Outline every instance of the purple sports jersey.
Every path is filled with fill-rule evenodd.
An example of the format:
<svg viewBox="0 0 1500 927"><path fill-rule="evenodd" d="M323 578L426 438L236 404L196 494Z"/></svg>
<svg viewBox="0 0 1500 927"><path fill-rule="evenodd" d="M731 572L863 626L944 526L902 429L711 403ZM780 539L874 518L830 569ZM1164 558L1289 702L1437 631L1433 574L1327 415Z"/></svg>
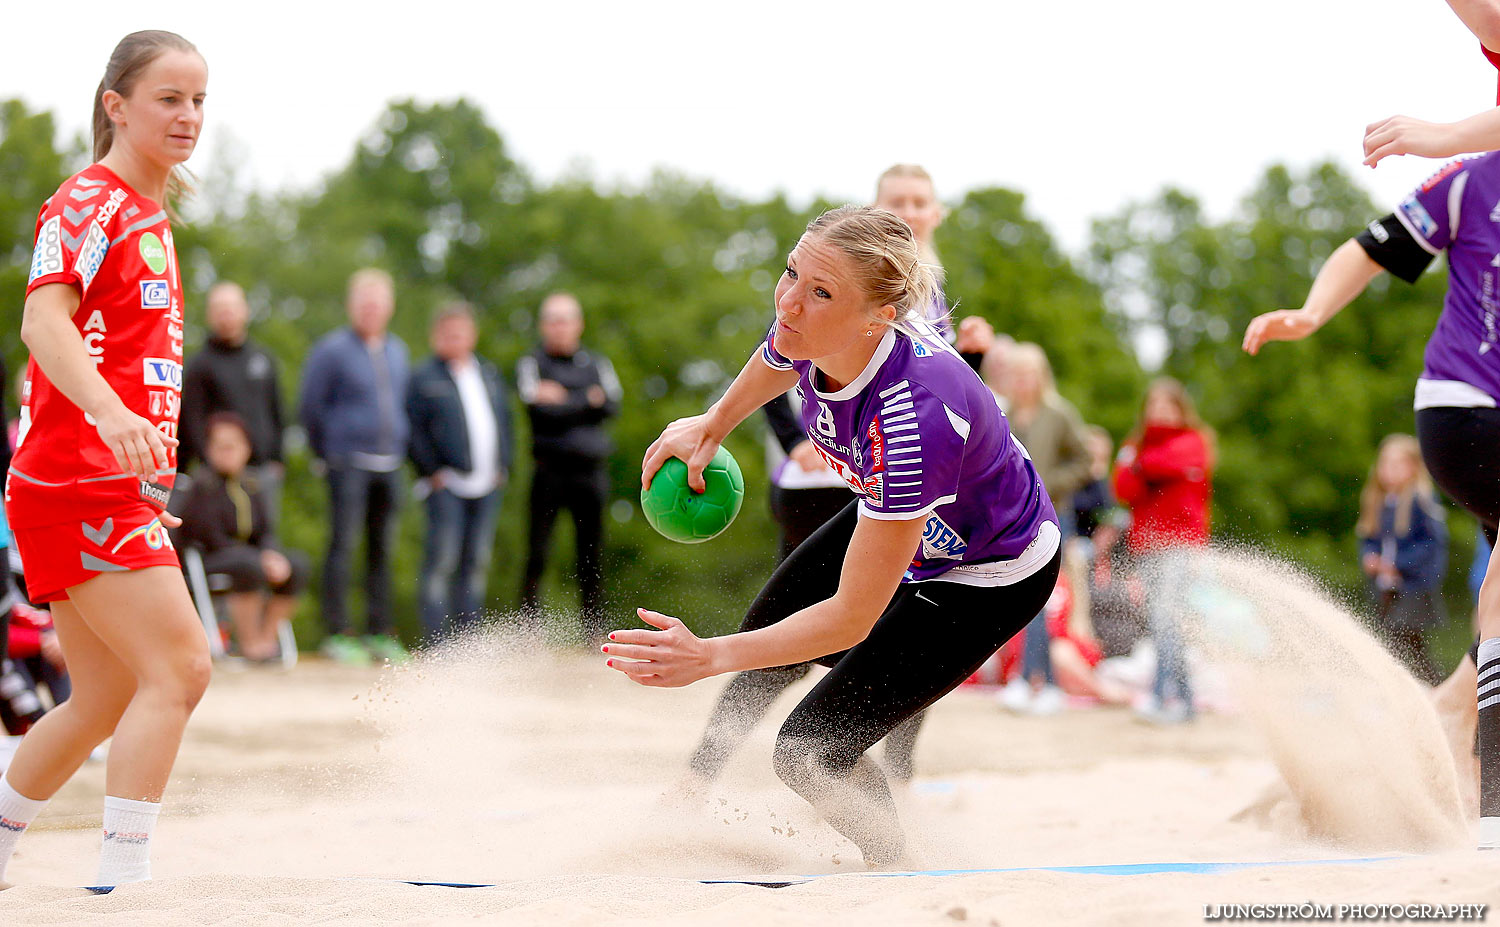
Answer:
<svg viewBox="0 0 1500 927"><path fill-rule="evenodd" d="M776 370L795 370L801 375L802 419L808 436L825 461L860 497L860 515L884 520L927 519L922 542L902 582L940 580L987 586L1010 585L1047 566L1061 544L1057 516L1025 449L1013 436L995 397L955 351L926 325L918 338L888 328L864 372L844 388L832 393L817 390L821 378L809 360L788 360L775 349L773 327L762 347L761 358Z"/></svg>
<svg viewBox="0 0 1500 927"><path fill-rule="evenodd" d="M1488 154L1449 163L1400 204L1394 214L1419 245L1433 256L1448 251L1450 283L1440 318L1424 352L1424 368L1418 387L1417 408L1440 405L1494 405L1500 401L1500 334L1497 330L1497 275L1500 263L1500 158Z"/></svg>

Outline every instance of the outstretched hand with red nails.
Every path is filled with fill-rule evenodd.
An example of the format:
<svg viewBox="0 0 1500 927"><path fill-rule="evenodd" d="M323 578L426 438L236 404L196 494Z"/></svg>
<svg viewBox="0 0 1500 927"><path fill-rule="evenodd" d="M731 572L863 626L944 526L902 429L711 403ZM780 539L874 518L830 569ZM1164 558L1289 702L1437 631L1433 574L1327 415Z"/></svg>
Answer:
<svg viewBox="0 0 1500 927"><path fill-rule="evenodd" d="M600 649L610 657L606 665L619 671L641 685L660 687L681 687L718 673L714 665L714 650L712 639L699 639L679 619L638 607L637 613L641 620L661 630L618 630L608 634L608 642Z"/></svg>

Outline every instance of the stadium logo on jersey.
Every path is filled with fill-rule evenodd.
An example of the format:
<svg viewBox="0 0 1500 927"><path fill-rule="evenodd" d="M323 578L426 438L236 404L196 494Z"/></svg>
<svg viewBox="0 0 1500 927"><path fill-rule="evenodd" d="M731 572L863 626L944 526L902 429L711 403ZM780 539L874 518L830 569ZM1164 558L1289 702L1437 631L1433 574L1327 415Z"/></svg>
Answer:
<svg viewBox="0 0 1500 927"><path fill-rule="evenodd" d="M171 304L171 295L167 280L143 280L139 282L140 292L140 303L142 309L162 309L169 308Z"/></svg>
<svg viewBox="0 0 1500 927"><path fill-rule="evenodd" d="M962 559L967 550L966 540L959 535L937 515L933 514L928 519L924 527L922 543L922 556L927 559Z"/></svg>
<svg viewBox="0 0 1500 927"><path fill-rule="evenodd" d="M823 401L818 402L818 413L816 421L816 426L819 432L830 438L836 437L836 428L831 410Z"/></svg>
<svg viewBox="0 0 1500 927"><path fill-rule="evenodd" d="M1419 234L1426 238L1430 238L1437 230L1437 225L1426 209L1413 195L1404 200L1399 208Z"/></svg>
<svg viewBox="0 0 1500 927"><path fill-rule="evenodd" d="M102 227L97 224L89 226L88 233L79 251L73 269L79 277L83 289L87 289L96 275L104 259L109 247L109 240Z"/></svg>
<svg viewBox="0 0 1500 927"><path fill-rule="evenodd" d="M28 284L44 276L61 273L64 269L64 257L61 239L61 217L55 215L44 223L38 235L29 272Z"/></svg>
<svg viewBox="0 0 1500 927"><path fill-rule="evenodd" d="M168 265L166 250L160 238L152 232L147 231L141 235L138 245L139 252L143 260L153 273L164 273Z"/></svg>
<svg viewBox="0 0 1500 927"><path fill-rule="evenodd" d="M181 391L182 383L182 367L180 362L168 359L156 358L143 358L143 364L144 382L147 387L165 387L169 389Z"/></svg>

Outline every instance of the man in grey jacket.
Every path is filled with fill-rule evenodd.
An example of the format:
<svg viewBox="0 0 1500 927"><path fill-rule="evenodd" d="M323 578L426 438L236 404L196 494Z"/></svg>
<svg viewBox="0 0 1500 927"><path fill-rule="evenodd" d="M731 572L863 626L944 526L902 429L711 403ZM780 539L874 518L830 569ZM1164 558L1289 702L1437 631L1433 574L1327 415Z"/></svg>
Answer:
<svg viewBox="0 0 1500 927"><path fill-rule="evenodd" d="M408 352L401 340L386 330L394 309L394 284L388 272L368 267L350 276L346 305L350 324L319 339L306 361L300 399L300 415L312 452L324 463L330 492L332 528L322 581L322 609L328 634L322 649L326 656L341 662L366 663L372 658L399 662L408 656L394 635L388 557L395 538L409 428L404 405L408 376ZM365 533L366 565L367 636L361 642L351 631L345 602L354 543L360 530Z"/></svg>

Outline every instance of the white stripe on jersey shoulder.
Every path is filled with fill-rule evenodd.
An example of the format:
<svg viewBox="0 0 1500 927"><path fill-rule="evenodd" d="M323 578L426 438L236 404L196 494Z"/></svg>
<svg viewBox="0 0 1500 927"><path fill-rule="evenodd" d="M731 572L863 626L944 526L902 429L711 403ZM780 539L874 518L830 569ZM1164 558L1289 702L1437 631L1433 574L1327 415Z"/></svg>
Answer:
<svg viewBox="0 0 1500 927"><path fill-rule="evenodd" d="M935 352L942 351L959 358L963 357L944 336L939 332L937 328L929 319L913 319L907 323L911 330L907 333L914 341L919 340L927 347Z"/></svg>
<svg viewBox="0 0 1500 927"><path fill-rule="evenodd" d="M1450 186L1448 201L1450 242L1457 240L1460 223L1460 217L1462 202L1462 195L1470 175L1468 171L1464 169Z"/></svg>
<svg viewBox="0 0 1500 927"><path fill-rule="evenodd" d="M765 364L773 370L784 371L788 371L794 369L792 364L789 360L784 364L779 363L771 356L769 344L763 343L758 353Z"/></svg>
<svg viewBox="0 0 1500 927"><path fill-rule="evenodd" d="M970 424L951 409L945 404L942 405L950 424L962 440L966 442L970 433Z"/></svg>
<svg viewBox="0 0 1500 927"><path fill-rule="evenodd" d="M909 381L904 379L879 392L879 397L888 400L887 404L898 400L889 399L893 393L909 388Z"/></svg>

